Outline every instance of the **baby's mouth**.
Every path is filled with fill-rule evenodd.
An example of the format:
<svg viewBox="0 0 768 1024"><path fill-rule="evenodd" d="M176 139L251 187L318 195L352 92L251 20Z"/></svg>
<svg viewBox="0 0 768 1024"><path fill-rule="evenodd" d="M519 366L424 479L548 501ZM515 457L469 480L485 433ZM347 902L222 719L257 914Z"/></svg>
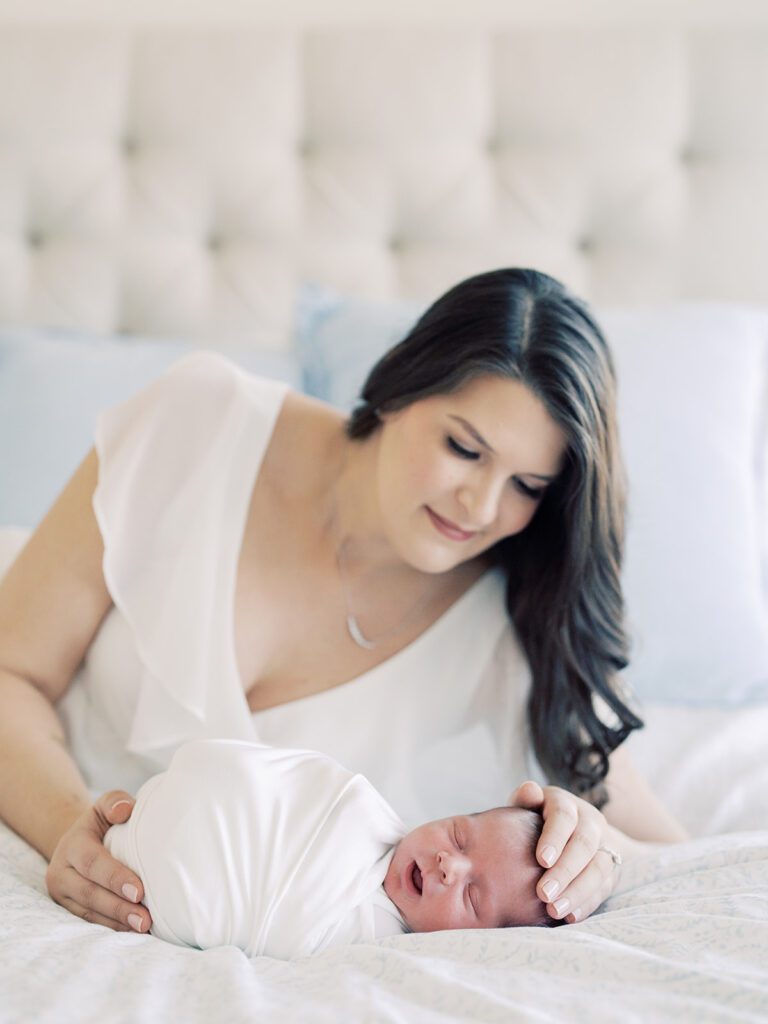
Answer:
<svg viewBox="0 0 768 1024"><path fill-rule="evenodd" d="M418 866L414 860L414 862L411 875L414 886L420 895L422 892L422 875Z"/></svg>

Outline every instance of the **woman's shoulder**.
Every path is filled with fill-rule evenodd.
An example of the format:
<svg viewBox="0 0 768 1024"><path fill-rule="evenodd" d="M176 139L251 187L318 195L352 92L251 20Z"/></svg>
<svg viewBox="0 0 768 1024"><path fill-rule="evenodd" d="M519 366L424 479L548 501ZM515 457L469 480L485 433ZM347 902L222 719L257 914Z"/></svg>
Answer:
<svg viewBox="0 0 768 1024"><path fill-rule="evenodd" d="M264 469L268 470L267 460L279 465L281 477L285 477L285 468L297 460L315 464L328 445L337 442L342 433L345 420L345 415L327 403L296 390L285 381L252 373L221 354L207 350L192 353L177 361L167 372L167 387L192 403L202 402L201 415L208 409L225 406L232 412L231 402L236 398L243 399L252 432L260 420L268 429L268 441Z"/></svg>
<svg viewBox="0 0 768 1024"><path fill-rule="evenodd" d="M159 388L193 400L206 400L209 404L218 400L230 400L236 392L246 396L255 404L264 404L270 407L280 403L286 394L290 392L291 386L287 381L251 372L228 357L210 350L198 350L175 361L155 382Z"/></svg>
<svg viewBox="0 0 768 1024"><path fill-rule="evenodd" d="M288 385L247 373L226 358L213 352L199 351L177 360L166 371L128 399L103 411L96 421L95 444L99 461L99 477L93 503L105 541L112 554L136 550L136 533L143 531L154 547L167 541L177 543L178 522L204 521L219 522L224 510L231 507L239 512L268 443Z"/></svg>
<svg viewBox="0 0 768 1024"><path fill-rule="evenodd" d="M96 444L101 458L120 450L131 451L131 460L143 453L155 463L163 452L174 458L215 448L219 440L231 436L240 436L245 429L253 435L262 426L265 437L269 435L289 387L285 382L249 373L226 357L207 350L193 352L177 360L144 387L124 400L102 411L97 421Z"/></svg>
<svg viewBox="0 0 768 1024"><path fill-rule="evenodd" d="M315 492L317 486L322 486L333 472L334 462L340 451L340 443L344 433L345 415L325 402L290 389L285 395L271 435L262 466L261 475L268 485L276 487L287 496L300 497Z"/></svg>

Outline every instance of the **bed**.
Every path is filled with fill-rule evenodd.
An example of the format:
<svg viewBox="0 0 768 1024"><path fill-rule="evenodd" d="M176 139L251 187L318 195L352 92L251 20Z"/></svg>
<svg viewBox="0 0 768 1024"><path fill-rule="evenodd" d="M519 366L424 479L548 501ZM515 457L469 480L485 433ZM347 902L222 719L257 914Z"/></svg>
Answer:
<svg viewBox="0 0 768 1024"><path fill-rule="evenodd" d="M625 872L618 891L595 916L577 925L551 930L527 928L398 936L293 962L247 957L233 946L200 952L172 946L150 936L116 933L83 923L49 901L44 889L44 859L6 828L0 825L0 992L0 1019L10 1022L36 1020L66 1024L87 1021L484 1021L764 1021L768 1004L768 829L768 768L765 757L768 707L730 711L653 708L636 756L668 801L700 838L668 849L660 859L633 864Z"/></svg>
<svg viewBox="0 0 768 1024"><path fill-rule="evenodd" d="M237 1021L759 1021L768 1019L768 495L768 236L768 14L749 3L627 5L544 3L536 10L478 2L442 12L395 4L350 16L343 4L328 4L325 18L300 2L254 12L235 2L166 8L136 4L131 14L105 13L82 1L50 15L31 3L24 20L0 7L0 574L4 571L90 445L96 414L141 387L187 351L201 346L347 408L367 368L441 290L468 274L500 265L531 265L559 277L592 302L614 348L630 499L625 580L633 649L631 676L647 726L628 741L639 766L694 839L624 867L618 890L597 914L575 926L398 936L300 961L250 960L233 947L196 952L82 923L47 898L42 857L0 824L0 1022Z"/></svg>

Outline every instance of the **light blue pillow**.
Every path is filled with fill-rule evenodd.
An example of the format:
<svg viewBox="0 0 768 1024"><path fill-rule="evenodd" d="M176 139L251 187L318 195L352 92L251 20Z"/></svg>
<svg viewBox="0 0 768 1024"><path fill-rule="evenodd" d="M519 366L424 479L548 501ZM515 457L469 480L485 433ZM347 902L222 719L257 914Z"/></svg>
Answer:
<svg viewBox="0 0 768 1024"><path fill-rule="evenodd" d="M93 443L96 418L101 411L136 392L193 348L190 343L144 338L90 336L74 332L26 329L22 330L0 329L0 526L35 528ZM294 354L230 347L215 349L249 371L300 386L300 370Z"/></svg>
<svg viewBox="0 0 768 1024"><path fill-rule="evenodd" d="M760 465L765 463L768 362L768 310L711 303L680 303L632 310L595 310L614 351L619 380L619 424L629 481L629 508L624 583L630 632L633 643L629 679L645 700L693 705L732 706L768 700L768 599L762 574L768 548L768 519ZM298 343L307 391L346 411L352 408L367 373L384 352L403 337L427 305L409 301L377 301L349 298L328 289L307 285L299 295Z"/></svg>
<svg viewBox="0 0 768 1024"><path fill-rule="evenodd" d="M324 286L304 285L299 292L297 310L297 346L302 368L303 391L346 411L352 409L370 369L385 352L404 337L426 307L424 303L359 299L348 297Z"/></svg>

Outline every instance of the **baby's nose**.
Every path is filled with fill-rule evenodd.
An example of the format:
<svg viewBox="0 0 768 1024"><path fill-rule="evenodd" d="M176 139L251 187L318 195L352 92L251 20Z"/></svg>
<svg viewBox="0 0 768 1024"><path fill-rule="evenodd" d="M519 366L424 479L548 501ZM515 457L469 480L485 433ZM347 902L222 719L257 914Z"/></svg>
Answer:
<svg viewBox="0 0 768 1024"><path fill-rule="evenodd" d="M464 875L467 869L468 865L467 859L454 853L440 852L437 856L437 860L444 884L449 885L453 884Z"/></svg>

